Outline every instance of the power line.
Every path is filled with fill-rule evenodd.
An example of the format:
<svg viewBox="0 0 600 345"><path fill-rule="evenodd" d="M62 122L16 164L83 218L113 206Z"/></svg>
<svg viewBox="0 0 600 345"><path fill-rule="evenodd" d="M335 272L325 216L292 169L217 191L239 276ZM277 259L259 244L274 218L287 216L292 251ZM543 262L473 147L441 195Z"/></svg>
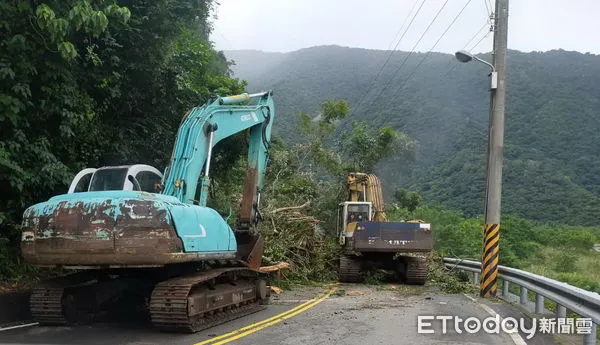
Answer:
<svg viewBox="0 0 600 345"><path fill-rule="evenodd" d="M388 63L390 61L391 57L398 47L400 43L412 25L415 19L421 10L424 4L428 0L423 0L406 28L404 32L394 47L394 49L390 51L386 60L382 66L379 70L375 78L373 78L367 91L363 96L358 103L357 107L350 111L349 117L353 113L359 110L365 100L372 90L376 82L379 78L385 67ZM401 32L402 28L410 16L414 8L419 0L417 0L414 4L401 27L396 36ZM395 41L395 37L393 42Z"/></svg>
<svg viewBox="0 0 600 345"><path fill-rule="evenodd" d="M416 72L418 69L423 63L431 54L435 48L442 39L454 24L464 11L469 4L470 4L472 0L468 0L459 12L454 18L434 44L427 53L420 61L417 65L405 80L400 89L404 87L406 84Z"/></svg>
<svg viewBox="0 0 600 345"><path fill-rule="evenodd" d="M470 52L472 52L482 41L488 37L491 31L488 31L469 51Z"/></svg>
<svg viewBox="0 0 600 345"><path fill-rule="evenodd" d="M483 25L471 38L462 48L461 50L463 50L467 48L482 31L484 28L488 27L489 23L490 22L487 22L483 24Z"/></svg>
<svg viewBox="0 0 600 345"><path fill-rule="evenodd" d="M451 61L448 65L448 67L451 63L452 65L447 71L444 75L445 76L450 74L459 64L459 62L456 62L452 64L452 62ZM472 52L489 34L489 32L488 32L479 40L477 44L472 47L472 48L468 50L469 53L473 53Z"/></svg>
<svg viewBox="0 0 600 345"><path fill-rule="evenodd" d="M469 40L461 49L462 50L464 50L475 40L476 36L477 38L484 28L488 27L489 23L487 22L483 24L483 25ZM451 61L448 62L443 70L448 71L449 71L449 69L453 63L452 59ZM452 69L456 66L454 65L451 69ZM444 74L446 75L449 73L447 72Z"/></svg>
<svg viewBox="0 0 600 345"><path fill-rule="evenodd" d="M490 12L489 10L490 14L490 15L494 13L494 6L492 4L491 0L484 0L489 6Z"/></svg>
<svg viewBox="0 0 600 345"><path fill-rule="evenodd" d="M485 5L486 10L486 14L488 17L489 18L491 14L490 7L488 4L488 0L483 0L483 1Z"/></svg>
<svg viewBox="0 0 600 345"><path fill-rule="evenodd" d="M419 1L420 0L416 0L405 18L400 28L392 41L388 46L387 50L391 50L392 45L395 43L397 39L408 20L416 6ZM390 56L393 52L393 49L390 53ZM397 42L401 41L402 38L400 38L400 41ZM395 47L397 47L397 43ZM419 10L417 11L420 11L420 7Z"/></svg>
<svg viewBox="0 0 600 345"><path fill-rule="evenodd" d="M396 70L392 76L377 95L374 99L375 101L382 94L384 90L388 87L405 64L408 59L414 52L416 48L421 41L442 12L449 0L446 0L427 27L423 33L415 44L412 48L408 55L405 57L400 65Z"/></svg>
<svg viewBox="0 0 600 345"><path fill-rule="evenodd" d="M471 39L463 46L461 50L465 50L481 32L481 31L490 24L486 23L485 23ZM449 61L445 68L446 72L444 75L445 76L449 74L455 69L458 64L454 61ZM483 35L479 40L472 48L468 50L470 54L474 48L475 49L486 37L488 37L491 31L491 27L490 30Z"/></svg>

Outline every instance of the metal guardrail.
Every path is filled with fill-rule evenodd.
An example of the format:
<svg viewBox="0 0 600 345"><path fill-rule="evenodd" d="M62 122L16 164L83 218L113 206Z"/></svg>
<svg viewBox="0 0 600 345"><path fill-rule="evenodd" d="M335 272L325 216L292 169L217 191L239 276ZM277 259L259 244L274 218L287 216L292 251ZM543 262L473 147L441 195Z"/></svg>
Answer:
<svg viewBox="0 0 600 345"><path fill-rule="evenodd" d="M586 318L591 318L593 322L591 329L591 334L584 335L583 345L596 345L597 335L597 325L600 324L600 295L574 286L525 271L504 266L499 266L499 278L503 280L502 289L502 297L509 297L509 287L510 283L514 284L520 287L520 304L525 304L529 302L528 297L528 291L532 291L536 294L535 303L535 313L544 313L544 299L546 298L557 303L557 308L556 312L557 318L565 318L568 309ZM472 272L473 274L473 283L479 286L479 275L481 271L481 263L476 261L466 260L451 258L443 258L446 267Z"/></svg>

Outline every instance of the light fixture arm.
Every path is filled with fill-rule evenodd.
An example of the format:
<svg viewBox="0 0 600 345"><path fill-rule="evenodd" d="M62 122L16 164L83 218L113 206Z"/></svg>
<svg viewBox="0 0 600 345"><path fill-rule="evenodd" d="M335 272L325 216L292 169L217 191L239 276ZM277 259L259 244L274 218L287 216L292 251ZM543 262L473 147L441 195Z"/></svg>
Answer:
<svg viewBox="0 0 600 345"><path fill-rule="evenodd" d="M497 73L494 66L490 63L477 57L477 56L472 55L473 60L475 60L484 64L490 67L491 68L490 79L490 89L493 90L497 89L497 79L498 81Z"/></svg>
<svg viewBox="0 0 600 345"><path fill-rule="evenodd" d="M494 73L496 72L495 68L492 64L473 55L472 57L473 59L478 61L484 64L485 64L491 68L493 74Z"/></svg>

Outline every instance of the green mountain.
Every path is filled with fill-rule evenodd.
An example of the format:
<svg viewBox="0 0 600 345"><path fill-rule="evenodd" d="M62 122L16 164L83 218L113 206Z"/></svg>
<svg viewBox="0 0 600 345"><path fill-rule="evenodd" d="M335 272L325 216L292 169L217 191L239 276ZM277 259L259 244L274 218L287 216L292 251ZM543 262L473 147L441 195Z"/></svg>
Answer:
<svg viewBox="0 0 600 345"><path fill-rule="evenodd" d="M333 46L318 46L288 53L270 53L258 51L227 51L226 56L236 62L233 68L235 75L248 81L250 90L274 89L278 104L277 133L293 141L296 136L296 113L301 110L315 113L321 101L328 99L346 99L352 109L348 120L363 119L375 126L389 125L406 133L418 141L419 149L415 163L391 159L381 163L377 169L386 188L385 193L389 199L397 187L420 190L427 201L462 211L469 216L483 213L487 141L487 126L489 114L488 67L479 63L459 64L451 54L394 52L384 70L380 68L389 56L389 52ZM508 58L508 94L506 120L503 201L503 212L541 221L591 225L600 222L600 68L600 56L557 50L556 51L524 53L510 50Z"/></svg>

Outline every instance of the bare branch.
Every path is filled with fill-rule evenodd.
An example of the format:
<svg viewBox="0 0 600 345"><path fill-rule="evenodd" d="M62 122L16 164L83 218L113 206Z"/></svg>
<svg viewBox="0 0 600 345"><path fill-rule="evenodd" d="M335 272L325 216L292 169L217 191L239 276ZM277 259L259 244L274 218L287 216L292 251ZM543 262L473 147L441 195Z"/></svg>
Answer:
<svg viewBox="0 0 600 345"><path fill-rule="evenodd" d="M272 211L271 214L274 214L280 212L292 210L296 210L304 208L309 206L310 204L310 200L309 200L303 204L298 206L294 206L278 208Z"/></svg>

